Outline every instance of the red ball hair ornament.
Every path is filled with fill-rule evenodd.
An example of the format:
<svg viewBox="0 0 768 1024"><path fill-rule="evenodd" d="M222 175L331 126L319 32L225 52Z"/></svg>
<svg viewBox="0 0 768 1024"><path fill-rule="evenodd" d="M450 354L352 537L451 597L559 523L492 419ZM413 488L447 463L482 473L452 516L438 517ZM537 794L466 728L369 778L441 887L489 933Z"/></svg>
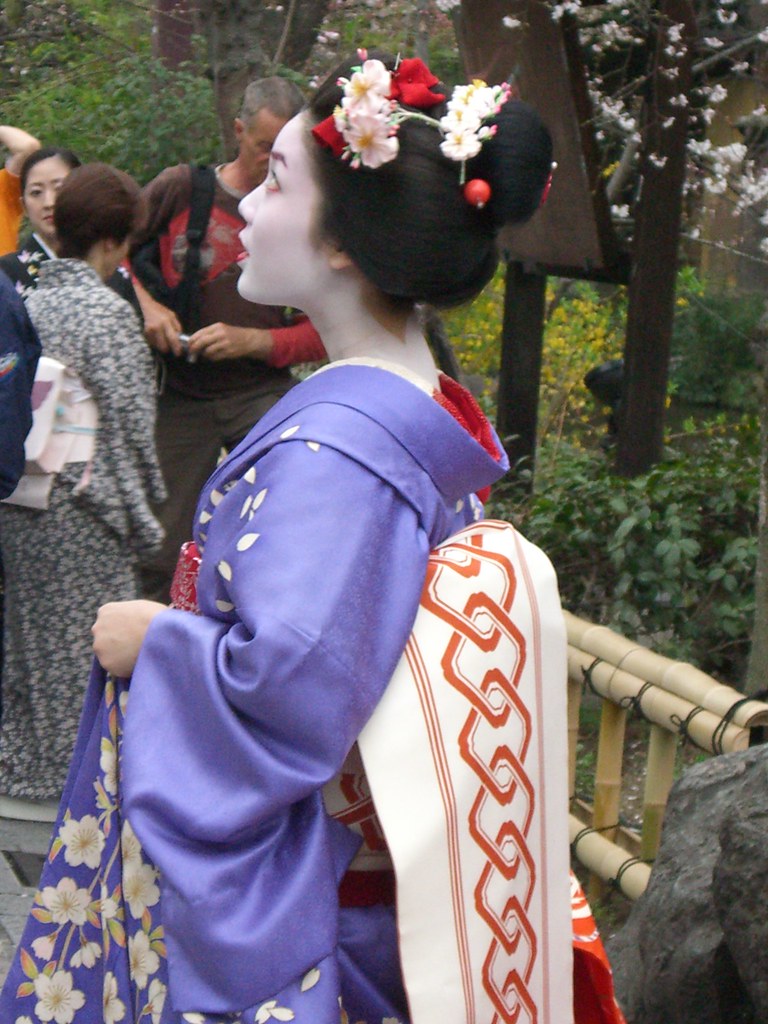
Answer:
<svg viewBox="0 0 768 1024"><path fill-rule="evenodd" d="M491 187L484 179L472 179L464 185L463 192L465 198L468 203L478 209L482 209L487 203L491 196Z"/></svg>

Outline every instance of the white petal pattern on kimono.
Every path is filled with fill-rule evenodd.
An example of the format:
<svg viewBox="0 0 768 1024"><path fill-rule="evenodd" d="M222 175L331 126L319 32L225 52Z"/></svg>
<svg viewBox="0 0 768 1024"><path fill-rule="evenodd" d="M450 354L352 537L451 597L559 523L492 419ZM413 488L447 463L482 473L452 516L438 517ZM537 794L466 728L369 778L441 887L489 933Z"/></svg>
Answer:
<svg viewBox="0 0 768 1024"><path fill-rule="evenodd" d="M292 1021L295 1017L294 1013L290 1008L278 1006L277 1001L273 999L266 1002L260 1006L256 1013L255 1020L256 1024L264 1024L271 1019L282 1021Z"/></svg>
<svg viewBox="0 0 768 1024"><path fill-rule="evenodd" d="M319 982L321 974L319 968L313 968L307 972L302 979L300 987L302 992L308 991L312 988Z"/></svg>

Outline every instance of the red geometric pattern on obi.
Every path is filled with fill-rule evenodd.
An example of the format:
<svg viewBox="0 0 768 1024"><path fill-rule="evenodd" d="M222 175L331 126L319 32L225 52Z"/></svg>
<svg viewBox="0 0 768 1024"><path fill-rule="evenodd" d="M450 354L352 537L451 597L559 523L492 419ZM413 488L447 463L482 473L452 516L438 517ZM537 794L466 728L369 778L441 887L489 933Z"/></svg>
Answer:
<svg viewBox="0 0 768 1024"><path fill-rule="evenodd" d="M471 707L459 736L459 754L477 778L478 790L466 823L470 835L485 856L485 864L474 885L475 909L489 927L490 935L482 970L483 985L495 1009L497 1022L537 1021L538 1011L528 987L538 953L538 940L528 912L538 880L535 861L527 840L536 807L536 792L525 765L532 737L532 719L517 691L526 660L526 641L510 615L517 585L514 566L505 556L482 550L482 536L472 536L468 546L452 545L453 558L432 552L421 605L454 629L440 662L446 681L464 696ZM484 592L471 594L462 608L452 607L440 600L441 576L447 573L458 573L469 579L479 575L481 558L495 561L508 583L497 601ZM463 655L473 649L502 655L494 661L515 666L507 675L492 667L479 680L463 670ZM455 560L457 547L469 556L463 564ZM498 808L507 807L506 818L499 825ZM475 742L480 733L485 742Z"/></svg>
<svg viewBox="0 0 768 1024"><path fill-rule="evenodd" d="M331 817L363 836L364 844L368 850L376 852L385 851L387 848L368 787L365 775L361 773L341 772L338 790L346 801L346 807L334 809Z"/></svg>

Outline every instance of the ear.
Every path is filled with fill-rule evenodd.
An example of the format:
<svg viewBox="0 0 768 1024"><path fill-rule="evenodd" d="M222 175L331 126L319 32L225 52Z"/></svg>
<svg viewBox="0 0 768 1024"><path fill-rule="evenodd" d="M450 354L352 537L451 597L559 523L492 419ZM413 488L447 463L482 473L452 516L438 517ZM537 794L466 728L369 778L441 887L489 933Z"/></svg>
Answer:
<svg viewBox="0 0 768 1024"><path fill-rule="evenodd" d="M334 270L345 270L356 265L344 250L332 243L323 243L323 247L329 266Z"/></svg>
<svg viewBox="0 0 768 1024"><path fill-rule="evenodd" d="M235 136L238 141L242 138L245 128L244 122L238 116L234 121L234 130Z"/></svg>

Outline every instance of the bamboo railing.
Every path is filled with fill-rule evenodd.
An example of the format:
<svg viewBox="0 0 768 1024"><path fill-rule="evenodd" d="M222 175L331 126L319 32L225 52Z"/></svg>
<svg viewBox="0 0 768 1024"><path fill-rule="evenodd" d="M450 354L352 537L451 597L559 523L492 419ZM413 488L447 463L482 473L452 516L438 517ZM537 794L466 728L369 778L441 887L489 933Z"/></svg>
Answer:
<svg viewBox="0 0 768 1024"><path fill-rule="evenodd" d="M570 838L573 855L591 872L590 897L599 897L608 881L634 900L645 890L660 839L663 816L674 775L677 747L685 739L711 754L736 751L763 740L763 731L768 725L768 704L748 698L688 664L671 660L602 626L598 626L565 612L568 641L569 782L571 799ZM620 825L622 769L626 725L629 714L641 714L649 723L641 831L636 831ZM601 697L601 706L593 805L575 797L577 749L582 696L586 688Z"/></svg>

